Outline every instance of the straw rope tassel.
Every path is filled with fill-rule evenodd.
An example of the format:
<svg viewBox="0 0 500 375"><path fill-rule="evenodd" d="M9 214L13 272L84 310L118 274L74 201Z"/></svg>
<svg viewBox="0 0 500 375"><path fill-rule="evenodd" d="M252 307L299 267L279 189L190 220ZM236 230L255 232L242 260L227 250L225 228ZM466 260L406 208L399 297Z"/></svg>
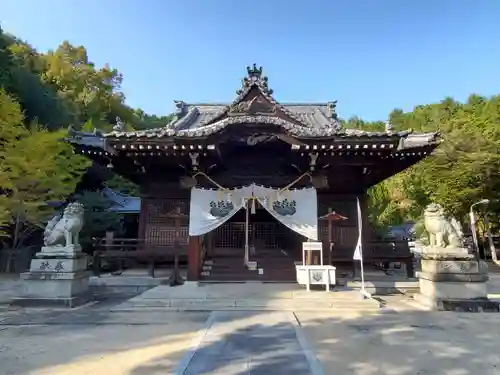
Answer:
<svg viewBox="0 0 500 375"><path fill-rule="evenodd" d="M228 189L219 184L205 173L200 171L196 173L191 177L195 179L199 175L201 175L208 179L210 182L216 186L221 190L225 192L230 192L230 189ZM309 172L305 172L307 173L304 173L296 179L286 186L279 190L278 189L278 193L285 191L289 189L297 183L304 177L307 176L311 179L311 175Z"/></svg>

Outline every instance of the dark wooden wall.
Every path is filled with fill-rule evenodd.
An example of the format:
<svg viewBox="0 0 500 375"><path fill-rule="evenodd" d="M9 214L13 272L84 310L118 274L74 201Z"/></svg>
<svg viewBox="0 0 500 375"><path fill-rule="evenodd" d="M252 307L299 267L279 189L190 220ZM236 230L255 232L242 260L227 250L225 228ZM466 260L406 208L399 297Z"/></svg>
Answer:
<svg viewBox="0 0 500 375"><path fill-rule="evenodd" d="M142 193L141 208L139 224L139 237L145 239L147 244L158 245L172 245L175 237L175 220L166 216L180 207L180 213L189 216L189 207L190 191L185 189L181 189L177 186L173 186L171 183L159 181L147 182L142 187ZM186 219L182 219L180 231L181 241L184 245L188 243L188 230L189 222L187 216Z"/></svg>
<svg viewBox="0 0 500 375"><path fill-rule="evenodd" d="M332 210L343 216L347 217L347 220L337 221L332 224L332 236L336 246L355 248L359 233L358 228L358 224L357 203L356 198L359 196L363 222L363 237L364 241L371 239L372 233L372 226L368 219L366 195L346 194L335 194L318 191L318 215L323 216ZM318 224L319 228L319 239L322 241L328 241L328 224L326 220L320 220Z"/></svg>
<svg viewBox="0 0 500 375"><path fill-rule="evenodd" d="M141 207L139 230L139 237L145 238L147 243L158 245L171 245L174 239L175 231L175 224L173 219L167 217L167 214L179 207L182 213L189 215L189 206L190 190L175 188L166 184L157 183L148 185L144 192ZM325 215L331 209L340 214L347 217L347 220L335 222L332 227L334 240L337 246L354 248L358 237L358 226L356 198L356 194L346 195L332 194L318 191L318 216ZM363 216L363 231L365 240L369 239L372 231L370 223L367 219L366 198L363 194L359 199ZM319 220L319 240L327 242L328 236L327 221ZM182 242L187 244L189 222L187 217L181 221L181 234Z"/></svg>

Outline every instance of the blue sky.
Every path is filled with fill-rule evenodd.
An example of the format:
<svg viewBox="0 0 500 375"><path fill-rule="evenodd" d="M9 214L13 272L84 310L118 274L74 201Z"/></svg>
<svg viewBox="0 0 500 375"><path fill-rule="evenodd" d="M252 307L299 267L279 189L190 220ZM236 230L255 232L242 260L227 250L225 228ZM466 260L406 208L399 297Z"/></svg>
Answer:
<svg viewBox="0 0 500 375"><path fill-rule="evenodd" d="M86 47L90 57L98 66L107 62L124 74L123 88L129 105L142 108L150 113L166 114L172 111L174 98L190 102L224 102L232 100L248 65L254 63L262 65L278 101L307 102L338 100L338 114L345 118L355 115L367 120L385 119L393 108L411 109L416 105L440 101L447 96L463 101L472 93L491 95L500 93L500 0L254 0L250 1L226 0L2 0L0 19L4 29L26 40L41 51L56 47L63 39Z"/></svg>

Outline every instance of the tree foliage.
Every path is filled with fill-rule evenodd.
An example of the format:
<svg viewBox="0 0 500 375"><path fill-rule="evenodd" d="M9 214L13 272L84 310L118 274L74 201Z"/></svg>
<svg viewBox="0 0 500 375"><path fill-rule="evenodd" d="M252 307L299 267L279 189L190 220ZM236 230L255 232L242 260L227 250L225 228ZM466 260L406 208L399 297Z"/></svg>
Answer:
<svg viewBox="0 0 500 375"><path fill-rule="evenodd" d="M123 215L109 210L113 206L114 202L110 201L101 191L85 191L75 197L78 202L83 204L85 208L84 219L84 226L80 234L80 242L84 251L91 251L94 242L94 238L103 238L107 231L119 232L122 228Z"/></svg>
<svg viewBox="0 0 500 375"><path fill-rule="evenodd" d="M370 191L370 205L372 214L379 224L388 225L399 223L406 220L417 221L422 214L423 208L430 202L440 203L449 214L465 222L471 204L485 198L489 199L491 203L488 208L494 226L498 229L500 217L500 207L498 196L500 189L500 95L487 98L472 94L465 103L460 103L448 98L439 103L416 107L412 112L405 113L399 110L393 111L390 115L390 120L395 130L411 129L422 132L441 131L444 141L430 157L374 187Z"/></svg>
<svg viewBox="0 0 500 375"><path fill-rule="evenodd" d="M60 141L63 135L61 131L50 132L34 123L27 126L18 104L0 88L0 193L0 231L7 248L13 253L23 246L32 233L42 224L51 210L47 202L63 200L73 192L81 176L90 163L82 157L74 155L69 145Z"/></svg>
<svg viewBox="0 0 500 375"><path fill-rule="evenodd" d="M70 125L77 129L110 131L119 116L129 130L165 125L172 117L148 115L139 109L133 109L125 104L125 95L120 91L122 76L118 71L106 65L99 68L90 60L85 47L63 42L54 50L43 53L37 51L27 43L3 32L0 27L0 227L5 248L14 251L23 246L25 241L54 212L48 202L66 202L78 187L82 176L96 171L88 160L73 153L72 148L62 140L67 135L66 128ZM110 185L119 190L134 191L135 186L118 177L111 177ZM100 207L105 205L97 195L83 194L89 207ZM90 202L89 198L96 198L95 202Z"/></svg>
<svg viewBox="0 0 500 375"><path fill-rule="evenodd" d="M123 78L118 70L109 66L97 67L90 59L85 47L73 45L65 41L53 50L43 53L37 51L27 43L11 35L6 34L0 30L0 134L0 223L9 228L12 241L12 226L17 216L30 225L38 225L47 208L43 203L53 200L66 200L73 191L83 172L94 173L99 168L88 168L88 163L73 154L68 146L59 140L64 137L64 128L71 124L74 128L92 131L95 127L110 132L118 116L129 129L145 129L164 126L172 119L172 115L162 116L152 115L128 106L121 88ZM370 216L377 228L418 220L424 207L430 202L441 203L448 213L463 221L472 202L488 197L492 202L489 207L491 223L499 228L500 204L497 198L500 187L500 95L487 98L472 94L464 104L447 97L442 102L418 106L408 113L396 108L389 114L388 118L394 130L412 129L418 132L441 131L445 142L427 159L370 189ZM341 121L345 127L376 131L384 130L384 121L368 122L356 117ZM111 176L105 185L119 191L137 195L137 186L126 183L121 177ZM98 197L92 196L100 206Z"/></svg>

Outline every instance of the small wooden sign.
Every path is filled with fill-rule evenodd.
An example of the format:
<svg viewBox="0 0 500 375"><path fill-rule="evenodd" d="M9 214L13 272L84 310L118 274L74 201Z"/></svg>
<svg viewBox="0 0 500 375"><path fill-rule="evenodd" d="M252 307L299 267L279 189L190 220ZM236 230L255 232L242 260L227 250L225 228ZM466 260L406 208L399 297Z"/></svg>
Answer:
<svg viewBox="0 0 500 375"><path fill-rule="evenodd" d="M318 251L322 250L323 245L322 242L303 242L303 250L306 251Z"/></svg>

